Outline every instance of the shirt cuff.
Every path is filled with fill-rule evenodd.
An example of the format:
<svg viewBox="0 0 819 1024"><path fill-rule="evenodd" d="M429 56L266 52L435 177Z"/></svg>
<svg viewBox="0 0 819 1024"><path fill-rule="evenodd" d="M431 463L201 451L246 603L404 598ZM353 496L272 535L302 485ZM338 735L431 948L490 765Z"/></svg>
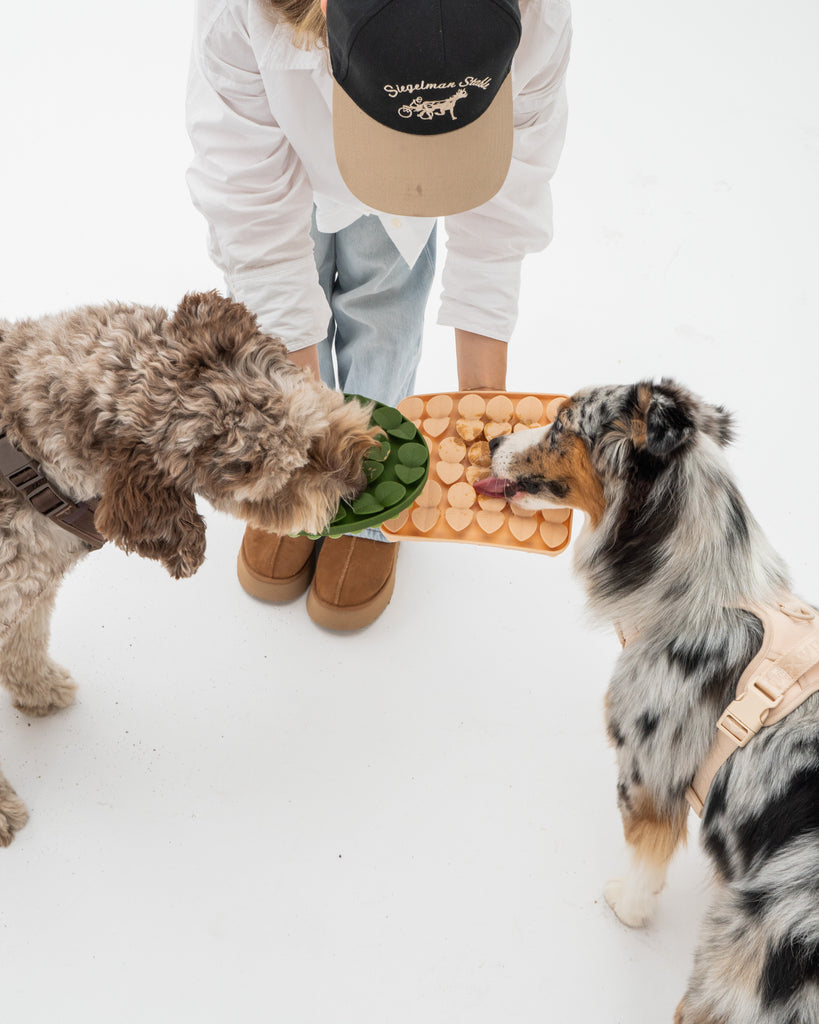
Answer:
<svg viewBox="0 0 819 1024"><path fill-rule="evenodd" d="M235 272L226 276L226 282L232 296L243 303L255 314L261 330L268 335L281 339L289 351L296 351L321 342L326 336L331 317L331 310L320 284L314 259L310 256L285 263L247 271Z"/></svg>
<svg viewBox="0 0 819 1024"><path fill-rule="evenodd" d="M521 261L505 259L497 262L471 260L457 260L451 252L444 269L442 298L437 320L438 324L468 331L505 342L510 340L517 322L521 274ZM450 278L459 285L456 292L450 289ZM451 266L455 261L459 266Z"/></svg>

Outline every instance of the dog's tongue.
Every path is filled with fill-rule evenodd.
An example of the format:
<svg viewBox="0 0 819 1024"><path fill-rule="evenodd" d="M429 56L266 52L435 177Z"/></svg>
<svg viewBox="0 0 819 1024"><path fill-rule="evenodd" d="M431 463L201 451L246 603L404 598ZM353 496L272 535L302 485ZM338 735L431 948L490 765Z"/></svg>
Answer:
<svg viewBox="0 0 819 1024"><path fill-rule="evenodd" d="M476 481L473 485L475 490L480 493L489 496L505 496L507 492L507 487L511 486L509 481L502 478L491 477Z"/></svg>

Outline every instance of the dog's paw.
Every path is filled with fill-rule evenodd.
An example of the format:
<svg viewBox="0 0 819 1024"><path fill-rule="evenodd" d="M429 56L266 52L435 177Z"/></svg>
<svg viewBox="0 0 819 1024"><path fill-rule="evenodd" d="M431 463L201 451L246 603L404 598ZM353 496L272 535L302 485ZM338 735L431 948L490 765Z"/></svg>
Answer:
<svg viewBox="0 0 819 1024"><path fill-rule="evenodd" d="M24 804L5 780L0 777L0 847L8 846L12 841L17 831L24 827L28 820L28 813Z"/></svg>
<svg viewBox="0 0 819 1024"><path fill-rule="evenodd" d="M649 924L653 916L657 899L656 894L629 885L626 879L611 879L604 888L604 895L607 902L621 922L632 928L642 928Z"/></svg>
<svg viewBox="0 0 819 1024"><path fill-rule="evenodd" d="M4 683L12 693L14 707L27 715L34 717L45 717L73 704L76 697L77 685L67 671L55 663L49 660L44 670L35 678L27 678L23 681L5 679Z"/></svg>

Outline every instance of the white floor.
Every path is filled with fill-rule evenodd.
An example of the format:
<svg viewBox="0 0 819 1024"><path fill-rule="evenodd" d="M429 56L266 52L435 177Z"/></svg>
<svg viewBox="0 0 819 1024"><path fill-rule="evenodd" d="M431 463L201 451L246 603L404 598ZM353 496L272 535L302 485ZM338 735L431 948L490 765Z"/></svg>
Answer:
<svg viewBox="0 0 819 1024"><path fill-rule="evenodd" d="M5 772L31 809L31 822L0 858L0 1015L8 1024L255 1021L282 1024L609 1024L669 1022L685 984L699 919L708 899L708 869L695 841L675 863L656 923L643 933L619 926L601 899L603 881L623 863L612 760L602 729L601 701L618 645L609 629L589 628L568 555L553 559L452 544L404 544L395 599L378 623L357 636L330 635L313 626L300 602L278 610L250 600L238 587L233 567L242 525L210 514L208 562L193 580L174 584L159 567L108 549L86 560L61 591L52 649L82 684L77 705L48 721L30 721L0 704L0 756ZM745 0L684 3L580 1L576 9L569 140L554 187L557 237L550 249L527 263L519 326L510 355L510 389L569 392L582 385L670 374L736 412L740 429L733 460L748 501L792 567L796 588L819 601L816 531L816 346L819 328L819 134L816 0L794 0L777 8ZM89 301L122 298L173 306L185 291L221 284L205 255L205 228L186 197L183 104L190 17L187 3L43 0L5 12L0 40L0 314L14 319ZM434 326L434 302L418 391L456 388L449 332Z"/></svg>

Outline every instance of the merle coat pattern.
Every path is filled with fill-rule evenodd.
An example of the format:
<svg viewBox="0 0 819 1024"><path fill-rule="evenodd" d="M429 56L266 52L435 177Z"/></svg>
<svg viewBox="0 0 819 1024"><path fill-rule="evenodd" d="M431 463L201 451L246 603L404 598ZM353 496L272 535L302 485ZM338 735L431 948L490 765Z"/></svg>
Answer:
<svg viewBox="0 0 819 1024"><path fill-rule="evenodd" d="M765 539L731 477L722 451L733 435L729 415L669 381L582 390L566 402L552 426L492 441L492 473L506 481L506 495L528 508L567 504L585 511L589 520L576 545L575 566L586 585L591 610L632 634L615 667L606 698L607 729L618 759L617 798L632 859L625 878L609 882L605 895L620 919L636 927L648 922L672 852L685 836L688 808L684 793L713 742L717 718L734 697L739 676L761 646L762 624L746 607L771 601L788 586L785 568ZM700 837L713 862L718 889L703 924L688 989L676 1013L675 1024L819 1024L819 693L731 756L719 770L706 801Z"/></svg>

